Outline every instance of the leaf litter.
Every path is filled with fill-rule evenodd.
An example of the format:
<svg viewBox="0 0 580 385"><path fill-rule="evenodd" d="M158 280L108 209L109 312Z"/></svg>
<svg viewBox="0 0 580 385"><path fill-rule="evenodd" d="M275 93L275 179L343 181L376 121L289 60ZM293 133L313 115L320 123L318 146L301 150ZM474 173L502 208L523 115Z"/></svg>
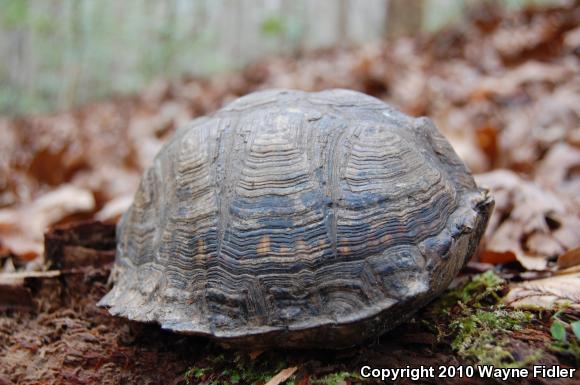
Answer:
<svg viewBox="0 0 580 385"><path fill-rule="evenodd" d="M580 3L572 2L562 6L506 11L486 2L475 6L463 23L432 34L364 45L321 50L292 57L268 57L247 66L243 71L208 78L186 76L176 81L157 80L139 95L118 97L50 115L0 119L0 270L0 302L13 307L0 314L0 383L38 383L38 379L55 382L94 383L264 383L272 381L305 385L324 382L361 383L357 371L363 363L381 367L403 367L407 365L474 364L485 360L497 365L558 364L577 366L579 303L580 177ZM236 356L204 340L167 333L154 326L136 324L109 316L94 304L107 290L106 278L115 241L100 226L93 229L104 238L91 243L80 239L93 225L87 221L81 231L74 225L63 232L57 228L80 220L96 219L114 224L130 202L141 174L165 140L179 127L191 119L211 113L233 99L254 90L277 87L313 90L341 87L367 92L410 114L431 116L482 184L490 187L497 204L479 253L444 296L419 313L412 321L369 345L343 352L265 352ZM55 277L34 272L65 265ZM495 273L472 274L495 266ZM45 256L44 231L49 239Z"/></svg>

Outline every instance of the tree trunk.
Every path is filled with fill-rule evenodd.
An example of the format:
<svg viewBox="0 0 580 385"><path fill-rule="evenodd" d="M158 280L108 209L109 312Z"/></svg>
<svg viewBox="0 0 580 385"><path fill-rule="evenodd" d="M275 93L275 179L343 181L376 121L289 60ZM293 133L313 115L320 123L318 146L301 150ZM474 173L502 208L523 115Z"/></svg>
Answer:
<svg viewBox="0 0 580 385"><path fill-rule="evenodd" d="M390 0L387 9L386 37L390 38L407 35L413 35L421 30L423 14L424 2L423 0Z"/></svg>

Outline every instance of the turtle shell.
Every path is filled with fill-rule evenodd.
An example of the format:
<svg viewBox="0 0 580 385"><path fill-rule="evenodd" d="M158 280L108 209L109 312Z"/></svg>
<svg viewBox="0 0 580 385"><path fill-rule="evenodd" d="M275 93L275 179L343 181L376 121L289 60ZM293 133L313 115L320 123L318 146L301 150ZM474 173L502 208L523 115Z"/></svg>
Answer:
<svg viewBox="0 0 580 385"><path fill-rule="evenodd" d="M409 117L375 98L350 90L332 90L315 93L285 90L260 91L238 99L208 118L199 118L176 132L155 158L153 166L144 173L133 203L117 226L118 245L113 275L114 287L98 304L108 307L111 314L138 321L159 323L163 328L182 333L213 337L226 346L259 347L347 347L377 336L412 316L417 310L443 291L476 249L494 204L487 191L478 188L466 167L429 119Z"/></svg>

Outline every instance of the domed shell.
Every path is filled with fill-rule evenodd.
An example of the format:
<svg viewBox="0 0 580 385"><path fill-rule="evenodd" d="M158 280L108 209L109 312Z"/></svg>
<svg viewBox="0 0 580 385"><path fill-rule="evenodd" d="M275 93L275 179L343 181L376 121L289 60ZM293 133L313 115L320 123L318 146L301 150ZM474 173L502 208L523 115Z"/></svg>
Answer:
<svg viewBox="0 0 580 385"><path fill-rule="evenodd" d="M189 334L209 336L228 346L257 347L348 347L379 335L412 316L415 311L442 292L475 251L494 204L487 192L478 188L468 170L428 118L411 118L373 97L349 90L332 90L315 93L285 90L258 92L242 97L208 118L200 118L176 132L155 158L153 166L145 172L133 203L118 225L118 240L113 289L98 303L114 314L138 321L159 323L163 328Z"/></svg>

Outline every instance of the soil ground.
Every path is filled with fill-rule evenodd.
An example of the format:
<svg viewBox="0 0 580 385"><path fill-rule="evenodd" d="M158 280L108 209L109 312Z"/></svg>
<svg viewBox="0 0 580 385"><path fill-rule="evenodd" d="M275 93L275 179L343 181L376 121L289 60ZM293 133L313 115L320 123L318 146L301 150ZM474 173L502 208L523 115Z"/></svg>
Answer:
<svg viewBox="0 0 580 385"><path fill-rule="evenodd" d="M410 322L361 347L338 351L319 350L297 351L240 352L223 349L207 339L178 335L161 329L156 325L139 324L111 316L95 304L109 289L107 281L114 244L112 228L98 224L84 224L80 226L69 226L47 236L51 241L51 260L66 266L68 260L79 260L87 255L103 257L90 259L92 264L75 266L52 271L59 276L42 275L29 277L11 286L23 288L22 292L12 296L12 301L0 315L0 384L197 384L264 383L285 367L297 367L291 383L304 385L313 383L347 384L364 382L357 376L362 366L368 365L374 368L397 368L431 366L437 371L439 366L472 365L478 358L461 357L451 347L456 334L449 324L461 317L460 304L453 295L458 289L450 289L447 294L424 309ZM509 335L509 351L515 359L511 367L535 352L540 352L533 363L537 365L575 367L574 357L568 354L560 354L550 350L549 312L534 314L535 320L516 332L497 332L504 338ZM486 384L503 381L475 378L443 378L418 380L402 379L394 383L433 383L444 384L459 383ZM480 295L481 301L465 305L488 310L494 303L478 288L469 293L474 298ZM459 288L464 287L477 268L476 264L467 267L455 284ZM580 375L572 379L536 379L533 384L567 384L580 380ZM512 383L529 383L527 378ZM85 234L94 234L88 243ZM384 383L379 380L366 383Z"/></svg>

